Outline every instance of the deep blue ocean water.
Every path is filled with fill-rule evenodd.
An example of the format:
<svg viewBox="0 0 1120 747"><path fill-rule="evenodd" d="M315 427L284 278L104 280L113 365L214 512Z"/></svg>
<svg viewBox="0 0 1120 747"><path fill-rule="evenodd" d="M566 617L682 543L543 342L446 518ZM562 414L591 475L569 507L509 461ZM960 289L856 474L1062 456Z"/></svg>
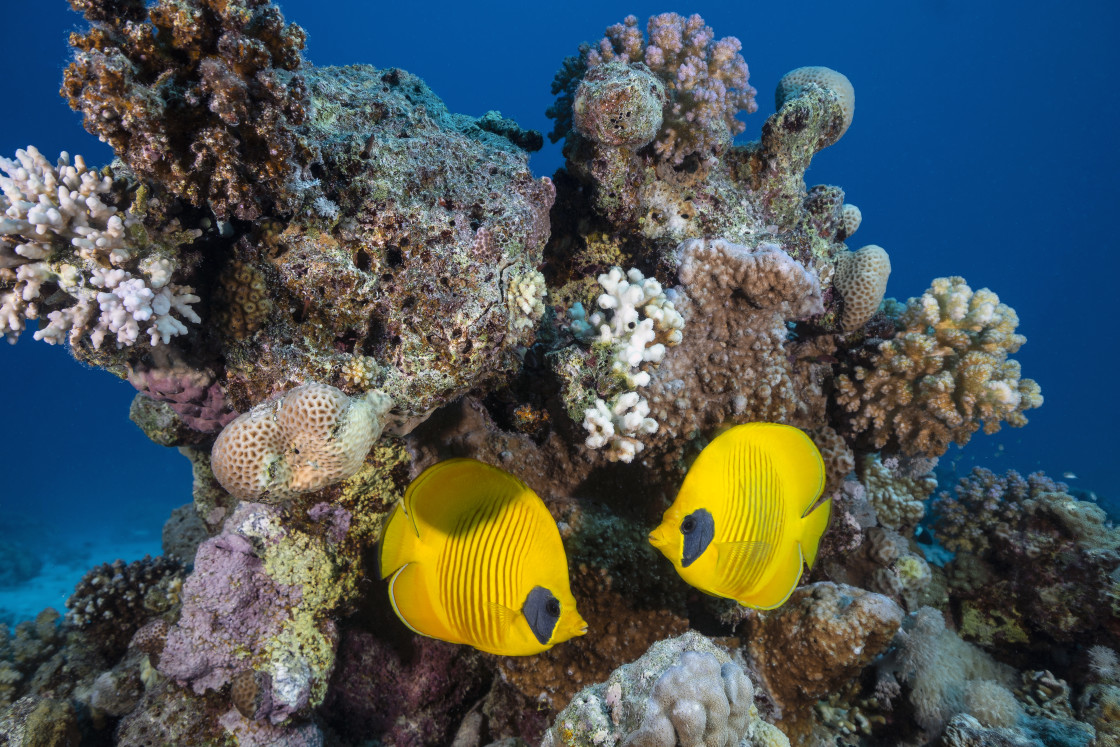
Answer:
<svg viewBox="0 0 1120 747"><path fill-rule="evenodd" d="M924 291L935 276L963 275L974 288L988 286L1017 311L1028 342L1017 355L1025 375L1040 381L1046 401L1027 427L984 436L942 458L962 472L979 463L996 470L1045 471L1097 496L1119 515L1120 493L1117 305L1120 262L1117 216L1120 211L1120 149L1117 145L1120 3L1080 1L1059 10L1056 3L946 0L766 3L696 2L672 6L642 2L512 3L393 3L287 0L281 10L308 31L307 59L319 65L357 63L403 68L423 77L451 110L479 116L492 108L530 128L549 131L550 82L562 59L631 12L641 19L666 10L701 14L719 36L739 36L760 104L739 140L754 140L773 107L773 87L784 72L803 65L828 65L846 74L854 84L857 102L854 124L841 141L816 156L806 182L840 185L864 215L854 246L877 243L889 250L893 267L887 294L903 300ZM169 510L190 500L190 465L174 450L154 445L127 419L133 388L106 373L77 365L64 350L33 341L29 332L17 346L0 345L0 387L5 422L0 441L0 513L7 528L35 526L34 543L82 537L107 545L147 537L157 550L159 529ZM86 24L60 0L1 4L0 155L34 144L52 161L61 149L100 165L112 158L109 149L91 136L57 93L68 57L67 33ZM558 146L548 146L531 160L537 175L550 175L562 162Z"/></svg>

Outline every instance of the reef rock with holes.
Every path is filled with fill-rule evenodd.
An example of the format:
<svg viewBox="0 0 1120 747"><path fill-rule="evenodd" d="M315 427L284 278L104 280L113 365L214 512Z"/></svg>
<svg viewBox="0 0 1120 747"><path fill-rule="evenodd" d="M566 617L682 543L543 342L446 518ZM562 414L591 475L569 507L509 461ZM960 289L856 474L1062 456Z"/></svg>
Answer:
<svg viewBox="0 0 1120 747"><path fill-rule="evenodd" d="M227 381L245 405L266 398L280 382L324 381L352 391L377 385L391 395L402 419L419 418L470 390L500 380L521 365L516 350L529 341L543 307L544 284L536 270L548 232L548 212L555 194L549 179L535 179L527 167L527 153L504 136L486 130L474 118L450 114L422 80L403 71L351 66L307 70L310 109L306 132L318 146L323 159L309 169L323 194L312 203L311 214L275 227L264 243L262 268L270 282L275 309L257 338L247 341L229 340L225 346ZM358 359L368 372L359 385L345 374ZM246 238L237 248L248 251L255 243Z"/></svg>

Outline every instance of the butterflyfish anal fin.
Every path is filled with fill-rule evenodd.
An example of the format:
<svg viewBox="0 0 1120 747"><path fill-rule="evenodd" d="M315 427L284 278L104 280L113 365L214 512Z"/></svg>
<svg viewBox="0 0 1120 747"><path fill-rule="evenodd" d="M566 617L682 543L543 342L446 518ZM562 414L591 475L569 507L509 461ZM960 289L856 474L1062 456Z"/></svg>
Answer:
<svg viewBox="0 0 1120 747"><path fill-rule="evenodd" d="M402 622L416 634L457 642L452 631L448 630L432 603L431 595L423 581L423 573L416 563L408 563L400 568L393 574L389 584L389 598L394 611Z"/></svg>
<svg viewBox="0 0 1120 747"><path fill-rule="evenodd" d="M804 560L799 541L791 541L788 549L773 555L770 562L778 565L773 574L763 586L737 601L746 606L763 610L776 608L784 604L797 586L803 573Z"/></svg>

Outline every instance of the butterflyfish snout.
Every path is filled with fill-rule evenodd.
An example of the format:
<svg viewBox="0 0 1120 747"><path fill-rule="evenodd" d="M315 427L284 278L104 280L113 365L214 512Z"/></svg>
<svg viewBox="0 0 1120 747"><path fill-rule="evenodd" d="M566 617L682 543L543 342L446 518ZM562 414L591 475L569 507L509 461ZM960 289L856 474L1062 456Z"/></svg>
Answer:
<svg viewBox="0 0 1120 747"><path fill-rule="evenodd" d="M825 486L825 468L818 449L803 431L786 425L763 423L739 425L720 434L703 450L690 469L675 500L648 539L672 564L688 584L713 595L733 599L746 606L768 610L783 604L797 585L806 564L811 568L830 517L830 500L816 504Z"/></svg>
<svg viewBox="0 0 1120 747"><path fill-rule="evenodd" d="M390 579L389 596L394 610L403 623L416 633L502 655L532 655L586 632L569 585L567 562L557 526L540 498L519 479L499 469L471 459L451 459L428 468L412 482L390 516L383 533L379 558L381 576Z"/></svg>

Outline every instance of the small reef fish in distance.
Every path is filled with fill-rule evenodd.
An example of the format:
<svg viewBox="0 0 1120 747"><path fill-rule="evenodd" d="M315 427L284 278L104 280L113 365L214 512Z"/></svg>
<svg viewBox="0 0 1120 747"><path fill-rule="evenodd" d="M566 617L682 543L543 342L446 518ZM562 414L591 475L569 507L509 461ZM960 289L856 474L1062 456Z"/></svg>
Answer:
<svg viewBox="0 0 1120 747"><path fill-rule="evenodd" d="M472 459L450 459L428 468L412 482L388 519L378 556L382 578L390 577L389 594L394 611L405 625L418 634L471 646L489 653L512 656L533 655L586 632L586 622L579 616L569 583L567 560L558 529L542 500L523 482L507 472Z"/></svg>
<svg viewBox="0 0 1120 747"><path fill-rule="evenodd" d="M662 523L650 534L650 542L668 558L685 581L706 593L732 599L751 608L770 609L783 605L798 584L805 564L814 565L821 537L829 524L831 505L830 499L813 508L825 486L825 467L818 449L803 431L789 426L769 423L751 423L733 427L716 437L699 455L686 476L676 500L663 515Z"/></svg>

